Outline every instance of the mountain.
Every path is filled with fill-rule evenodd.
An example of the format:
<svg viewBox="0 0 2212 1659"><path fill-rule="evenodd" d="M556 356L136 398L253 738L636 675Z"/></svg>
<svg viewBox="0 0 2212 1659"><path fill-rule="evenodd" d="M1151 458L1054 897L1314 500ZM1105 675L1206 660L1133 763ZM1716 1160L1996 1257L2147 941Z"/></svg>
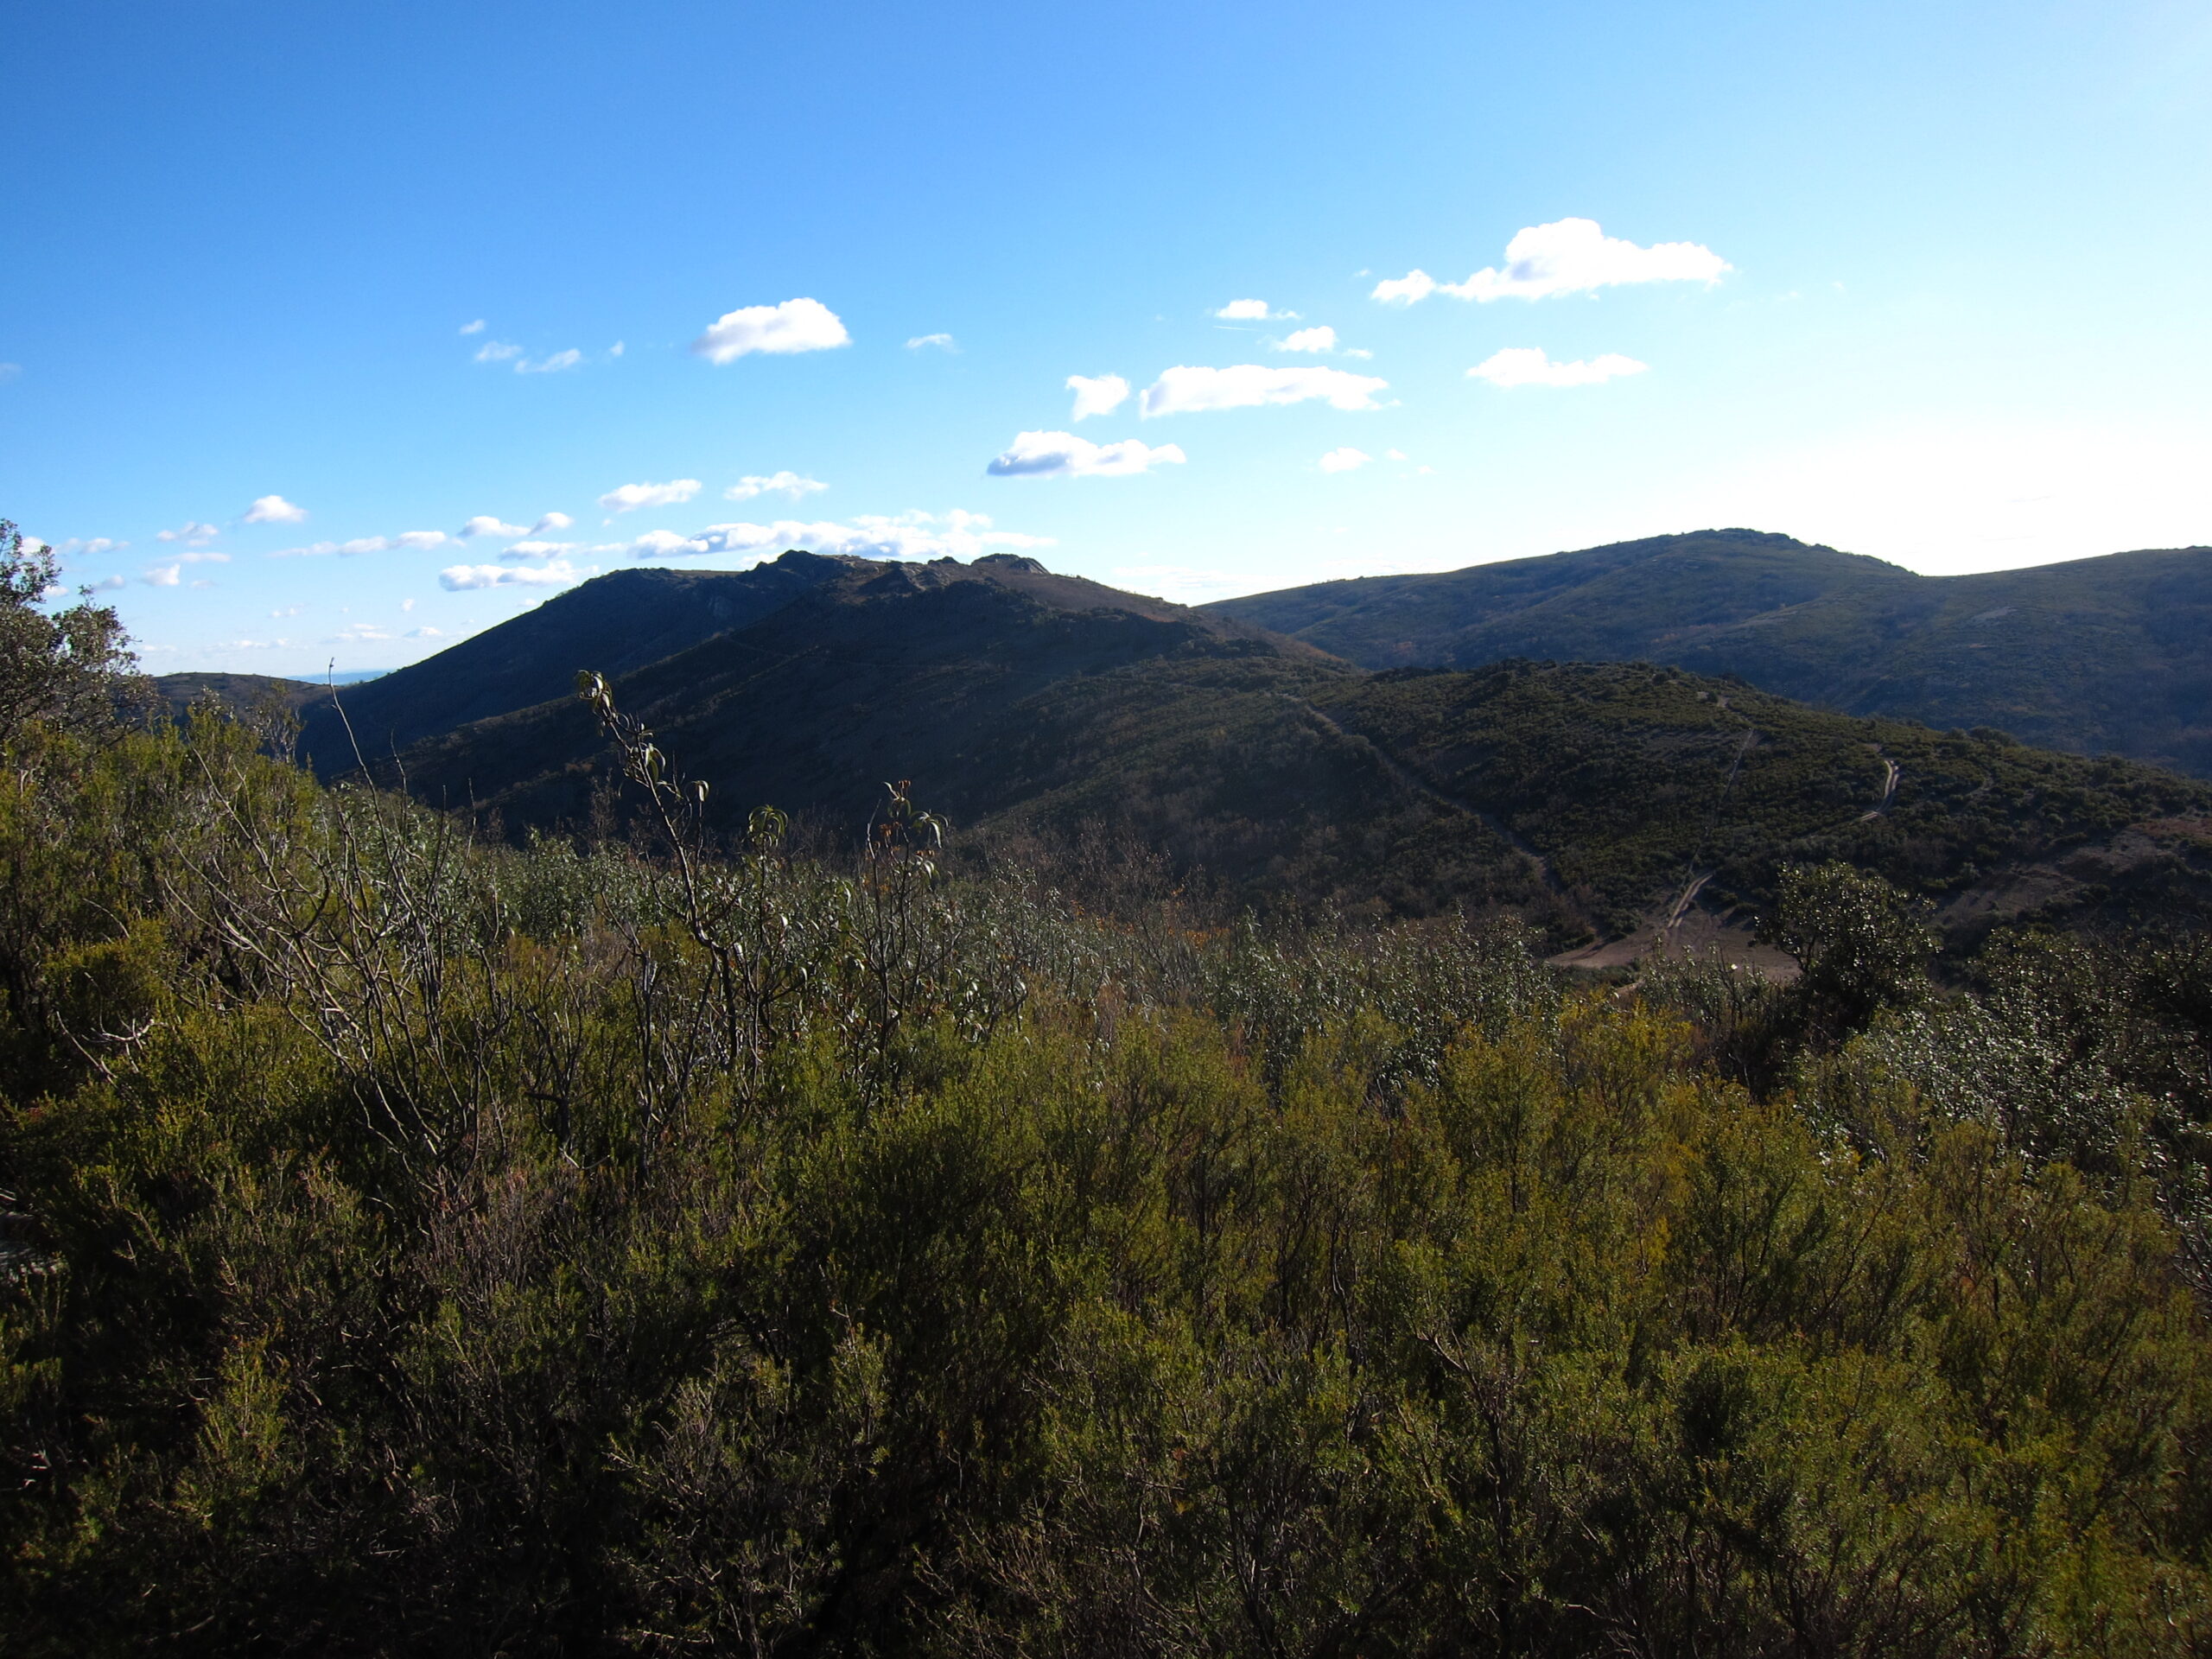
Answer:
<svg viewBox="0 0 2212 1659"><path fill-rule="evenodd" d="M1219 601L1203 608L1297 638L1372 670L1420 664L1466 669L1507 658L1665 662L1710 675L1735 674L1770 691L1840 712L1908 719L1942 728L1993 727L2046 748L2120 755L2212 777L2212 548L2128 552L2025 569L1937 578L1771 533L1730 529L1666 537L1440 573L1341 581Z"/></svg>
<svg viewBox="0 0 2212 1659"><path fill-rule="evenodd" d="M269 705L295 714L327 695L326 686L295 679L252 674L221 672L180 672L152 677L155 693L179 716L197 703L211 703L234 715L247 715Z"/></svg>
<svg viewBox="0 0 2212 1659"><path fill-rule="evenodd" d="M611 678L618 706L644 720L682 774L709 783L709 821L731 830L764 802L853 833L893 779L912 779L918 802L948 817L969 849L1056 844L1091 829L1130 836L1207 875L1236 903L1380 914L1503 906L1527 915L1568 946L1735 926L1766 902L1783 864L1839 857L1880 872L1937 906L1948 933L1963 942L1998 920L2036 915L2065 924L2212 912L2212 785L2125 761L2037 751L1998 734L1949 734L1899 720L1853 718L1665 665L1512 662L1474 671L1369 671L1215 610L1193 611L1062 577L1019 563L848 564L760 619ZM564 683L562 696L423 739L399 753L408 785L423 798L472 807L512 831L583 825L615 798L610 744ZM607 659L585 653L559 665L564 679Z"/></svg>
<svg viewBox="0 0 2212 1659"><path fill-rule="evenodd" d="M596 578L435 655L322 701L306 709L300 752L326 775L350 769L359 756L378 760L423 738L460 725L567 695L578 664L588 660L615 674L665 658L715 633L750 623L860 562L795 551L747 571L720 572L633 569Z"/></svg>

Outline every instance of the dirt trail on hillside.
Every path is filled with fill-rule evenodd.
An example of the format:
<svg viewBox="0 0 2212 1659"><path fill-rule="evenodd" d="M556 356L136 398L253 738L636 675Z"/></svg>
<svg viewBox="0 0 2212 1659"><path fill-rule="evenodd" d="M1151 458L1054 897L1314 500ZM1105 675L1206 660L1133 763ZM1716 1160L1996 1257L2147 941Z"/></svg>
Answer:
<svg viewBox="0 0 2212 1659"><path fill-rule="evenodd" d="M1346 727L1327 712L1290 693L1279 693L1339 738L1363 740L1373 751L1388 775L1403 789L1453 812L1472 819L1527 861L1548 891L1564 899L1566 888L1547 858L1494 815L1459 797L1437 787L1397 758L1370 734Z"/></svg>

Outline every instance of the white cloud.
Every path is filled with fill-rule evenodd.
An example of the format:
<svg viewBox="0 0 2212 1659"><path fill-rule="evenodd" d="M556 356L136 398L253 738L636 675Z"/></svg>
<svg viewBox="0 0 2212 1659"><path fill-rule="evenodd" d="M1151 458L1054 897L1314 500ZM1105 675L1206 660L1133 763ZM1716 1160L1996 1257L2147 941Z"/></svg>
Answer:
<svg viewBox="0 0 2212 1659"><path fill-rule="evenodd" d="M1535 299L1618 285L1659 281L1714 282L1733 268L1707 247L1683 241L1643 247L1625 239L1605 237L1594 219L1570 218L1520 230L1507 245L1503 267L1479 270L1462 283L1440 283L1418 269L1402 278L1378 283L1370 296L1378 301L1411 305L1438 291L1453 297L1485 302L1504 297Z"/></svg>
<svg viewBox="0 0 2212 1659"><path fill-rule="evenodd" d="M908 339L905 343L907 350L916 350L932 347L957 354L959 349L954 336L947 333L935 333Z"/></svg>
<svg viewBox="0 0 2212 1659"><path fill-rule="evenodd" d="M423 626L409 631L405 637L411 639L435 639L445 637L444 631L433 626Z"/></svg>
<svg viewBox="0 0 2212 1659"><path fill-rule="evenodd" d="M539 566L456 565L440 571L438 582L448 591L461 591L517 586L531 587L569 585L592 572L579 571L563 560Z"/></svg>
<svg viewBox="0 0 2212 1659"><path fill-rule="evenodd" d="M1111 414L1129 396L1130 385L1122 376L1111 373L1098 377L1069 376L1065 385L1076 393L1071 419L1077 423L1090 416Z"/></svg>
<svg viewBox="0 0 2212 1659"><path fill-rule="evenodd" d="M296 605L270 611L270 614L272 619L279 619L300 614L304 609L303 605Z"/></svg>
<svg viewBox="0 0 2212 1659"><path fill-rule="evenodd" d="M941 516L916 511L893 517L861 516L851 523L779 521L770 524L730 524L710 525L688 539L658 531L631 543L632 556L641 558L731 554L760 556L795 547L828 555L843 554L879 559L969 558L994 548L1041 548L1054 545L1052 539L994 529L989 516L955 510Z"/></svg>
<svg viewBox="0 0 2212 1659"><path fill-rule="evenodd" d="M486 537L499 539L516 539L571 527L574 521L569 516L556 511L544 513L531 526L506 524L493 515L480 515L470 518L457 533L457 539L467 540Z"/></svg>
<svg viewBox="0 0 2212 1659"><path fill-rule="evenodd" d="M621 486L597 498L600 507L613 514L642 509L687 503L702 487L700 480L681 479L664 483L640 483Z"/></svg>
<svg viewBox="0 0 2212 1659"><path fill-rule="evenodd" d="M19 376L23 372L21 364L10 362L0 362L0 383L10 380Z"/></svg>
<svg viewBox="0 0 2212 1659"><path fill-rule="evenodd" d="M304 522L309 516L307 511L288 501L280 495L271 494L256 499L244 517L244 522L250 524L270 523L289 524Z"/></svg>
<svg viewBox="0 0 2212 1659"><path fill-rule="evenodd" d="M327 637L324 643L330 644L391 641L395 636L378 625L365 623L351 624L335 635Z"/></svg>
<svg viewBox="0 0 2212 1659"><path fill-rule="evenodd" d="M1402 452L1394 448L1386 452L1386 458L1392 461L1405 461L1410 458Z"/></svg>
<svg viewBox="0 0 2212 1659"><path fill-rule="evenodd" d="M1325 353L1335 350L1338 338L1332 327L1323 325L1296 331L1280 341L1270 342L1271 348L1280 352Z"/></svg>
<svg viewBox="0 0 2212 1659"><path fill-rule="evenodd" d="M1319 367L1272 368L1254 364L1221 368L1179 365L1166 370L1141 395L1140 411L1145 417L1269 404L1287 404L1319 398L1344 411L1376 409L1373 394L1387 388L1388 381L1339 370Z"/></svg>
<svg viewBox="0 0 2212 1659"><path fill-rule="evenodd" d="M609 349L609 357L620 359L626 353L626 342L618 340Z"/></svg>
<svg viewBox="0 0 2212 1659"><path fill-rule="evenodd" d="M458 332L461 335L467 336L482 333L486 326L486 320L480 318L461 327Z"/></svg>
<svg viewBox="0 0 2212 1659"><path fill-rule="evenodd" d="M1296 320L1299 314L1290 311L1271 311L1268 302L1262 299L1236 299L1210 315L1220 319L1235 321L1254 321Z"/></svg>
<svg viewBox="0 0 2212 1659"><path fill-rule="evenodd" d="M181 580L181 565L177 563L149 567L141 575L147 585L157 587L177 587Z"/></svg>
<svg viewBox="0 0 2212 1659"><path fill-rule="evenodd" d="M200 545L220 534L219 528L213 524L189 521L177 529L159 531L155 539L166 543L182 542L189 545Z"/></svg>
<svg viewBox="0 0 2212 1659"><path fill-rule="evenodd" d="M582 355L579 349L570 348L552 354L535 363L524 359L516 362L515 372L518 373L537 373L556 372L574 367L581 362Z"/></svg>
<svg viewBox="0 0 2212 1659"><path fill-rule="evenodd" d="M588 550L597 553L624 554L637 559L696 554L707 550L696 544L693 537L664 530L655 530L643 533L628 543L599 543Z"/></svg>
<svg viewBox="0 0 2212 1659"><path fill-rule="evenodd" d="M474 360L480 362L496 362L520 359L524 354L524 347L518 344L493 340L486 343L474 355Z"/></svg>
<svg viewBox="0 0 2212 1659"><path fill-rule="evenodd" d="M1528 385L1561 387L1600 384L1611 378L1648 372L1648 365L1618 353L1608 353L1586 361L1551 362L1541 347L1503 348L1466 372L1467 378L1482 379L1497 386L1509 388Z"/></svg>
<svg viewBox="0 0 2212 1659"><path fill-rule="evenodd" d="M1329 452L1319 458L1318 465L1325 474L1354 470L1369 463L1373 458L1357 448L1346 446Z"/></svg>
<svg viewBox="0 0 2212 1659"><path fill-rule="evenodd" d="M986 471L995 476L1124 476L1142 474L1160 464L1183 464L1187 458L1177 445L1148 446L1135 438L1103 445L1095 444L1064 431L1027 431L1019 434L1012 445L990 462Z"/></svg>
<svg viewBox="0 0 2212 1659"><path fill-rule="evenodd" d="M402 532L396 536L360 537L341 542L325 541L277 550L270 556L275 557L340 556L353 556L391 550L429 550L443 545L454 538L437 530Z"/></svg>
<svg viewBox="0 0 2212 1659"><path fill-rule="evenodd" d="M1385 280L1377 283L1370 297L1384 302L1410 305L1425 298L1436 290L1438 283L1424 271L1415 268L1403 278Z"/></svg>
<svg viewBox="0 0 2212 1659"><path fill-rule="evenodd" d="M822 481L783 469L773 475L747 475L723 493L725 499L732 500L751 499L766 493L781 493L796 500L808 494L825 491L829 486Z"/></svg>
<svg viewBox="0 0 2212 1659"><path fill-rule="evenodd" d="M520 540L502 551L500 557L504 560L524 560L552 558L563 556L575 550L575 543L534 540Z"/></svg>
<svg viewBox="0 0 2212 1659"><path fill-rule="evenodd" d="M118 573L110 575L89 585L96 591L110 591L122 588L127 585L125 578Z"/></svg>
<svg viewBox="0 0 2212 1659"><path fill-rule="evenodd" d="M720 366L751 353L786 354L843 346L851 340L841 320L829 308L812 298L798 297L775 305L742 308L723 315L694 342L691 350Z"/></svg>
<svg viewBox="0 0 2212 1659"><path fill-rule="evenodd" d="M122 550L131 545L128 541L101 537L81 540L72 537L55 546L54 550L66 557L78 556L87 557L97 556L110 551ZM26 549L30 548L32 538L25 537Z"/></svg>
<svg viewBox="0 0 2212 1659"><path fill-rule="evenodd" d="M1159 596L1185 602L1194 602L1220 594L1240 585L1238 578L1227 571L1170 564L1141 564L1116 568L1112 573L1117 584L1130 591L1152 593Z"/></svg>
<svg viewBox="0 0 2212 1659"><path fill-rule="evenodd" d="M185 564L191 564L205 563L231 563L231 556L226 552L188 551L177 556L177 562Z"/></svg>
<svg viewBox="0 0 2212 1659"><path fill-rule="evenodd" d="M189 587L195 589L205 588L211 588L217 584L211 580L207 579L197 579L189 583Z"/></svg>

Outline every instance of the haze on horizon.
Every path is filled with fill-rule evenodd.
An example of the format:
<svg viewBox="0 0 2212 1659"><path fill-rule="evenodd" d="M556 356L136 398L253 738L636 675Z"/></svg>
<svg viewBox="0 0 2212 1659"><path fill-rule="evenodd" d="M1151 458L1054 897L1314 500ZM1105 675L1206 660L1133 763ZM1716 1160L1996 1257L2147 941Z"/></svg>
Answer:
<svg viewBox="0 0 2212 1659"><path fill-rule="evenodd" d="M1442 569L1713 525L1773 530L1940 575L2212 541L2212 336L2202 274L2212 266L2212 14L2177 3L1866 5L1826 16L1737 4L1395 7L1386 14L1140 4L1115 10L589 4L552 14L477 3L299 9L258 0L189 11L131 0L107 8L15 9L3 30L18 102L0 193L17 250L0 277L0 514L62 550L68 578L112 597L151 667L302 674L413 661L590 575L642 562L734 569L792 546L895 557L1030 551L1056 569L1192 602L1350 575Z"/></svg>

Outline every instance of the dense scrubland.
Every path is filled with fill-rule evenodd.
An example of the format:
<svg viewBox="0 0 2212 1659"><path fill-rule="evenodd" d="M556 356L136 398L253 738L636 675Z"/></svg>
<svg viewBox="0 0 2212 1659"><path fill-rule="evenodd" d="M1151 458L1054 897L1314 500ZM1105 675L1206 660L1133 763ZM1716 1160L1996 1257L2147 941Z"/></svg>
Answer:
<svg viewBox="0 0 2212 1659"><path fill-rule="evenodd" d="M1473 912L1389 923L1214 912L1158 856L1105 835L1032 865L950 859L924 783L889 790L852 845L801 850L772 809L728 822L599 681L584 687L636 808L636 834L495 840L392 791L321 785L283 758L283 724L118 716L111 618L82 605L67 627L16 604L0 722L0 1643L16 1652L1125 1654L2153 1655L2212 1649L2212 950L2200 931L1999 932L1939 984L1918 901L1847 861L1794 868L1777 880L1768 926L1805 969L1787 984L1691 961L1593 983L1546 968L1515 919Z"/></svg>

